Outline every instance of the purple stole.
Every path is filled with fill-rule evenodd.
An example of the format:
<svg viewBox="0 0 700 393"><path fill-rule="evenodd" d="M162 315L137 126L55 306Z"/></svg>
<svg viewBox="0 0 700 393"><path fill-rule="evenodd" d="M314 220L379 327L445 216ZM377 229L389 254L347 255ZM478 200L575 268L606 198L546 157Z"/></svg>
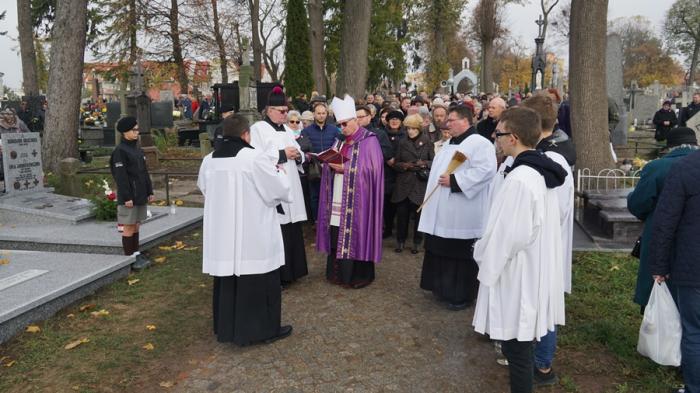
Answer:
<svg viewBox="0 0 700 393"><path fill-rule="evenodd" d="M340 221L336 254L338 259L380 262L382 249L382 230L384 189L383 172L384 163L381 149L376 135L361 126L354 136L354 142L351 146L350 158L344 165L343 189ZM327 164L323 164L320 188L316 241L318 251L330 253L330 223L334 173Z"/></svg>

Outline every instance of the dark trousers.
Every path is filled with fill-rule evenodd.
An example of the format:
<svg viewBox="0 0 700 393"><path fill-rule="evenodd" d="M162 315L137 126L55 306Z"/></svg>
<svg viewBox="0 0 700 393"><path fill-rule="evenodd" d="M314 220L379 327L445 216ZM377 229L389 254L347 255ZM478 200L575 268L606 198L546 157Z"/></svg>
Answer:
<svg viewBox="0 0 700 393"><path fill-rule="evenodd" d="M502 342L502 351L509 363L509 374L511 393L531 393L533 390L533 371L534 367L533 354L533 343L528 341L525 342L514 339Z"/></svg>
<svg viewBox="0 0 700 393"><path fill-rule="evenodd" d="M676 299L681 319L682 332L681 345L681 353L682 357L681 364L686 393L700 393L700 287L676 286Z"/></svg>
<svg viewBox="0 0 700 393"><path fill-rule="evenodd" d="M308 182L309 194L311 213L311 219L315 222L318 216L319 197L320 191L320 179L309 179Z"/></svg>
<svg viewBox="0 0 700 393"><path fill-rule="evenodd" d="M400 243L404 243L408 236L408 230L411 217L414 217L413 234L413 243L416 245L420 245L423 240L423 234L417 231L420 217L420 213L415 212L419 207L407 198L396 204L396 209L397 241Z"/></svg>
<svg viewBox="0 0 700 393"><path fill-rule="evenodd" d="M346 286L366 282L373 282L375 278L375 269L374 262L370 261L364 261L345 259L337 259L336 255L339 229L334 226L330 226L330 234L331 250L327 257L326 274L326 279L333 283Z"/></svg>
<svg viewBox="0 0 700 393"><path fill-rule="evenodd" d="M384 233L389 234L393 232L395 216L396 216L396 204L391 201L391 194L385 194L384 199L383 215L384 229Z"/></svg>

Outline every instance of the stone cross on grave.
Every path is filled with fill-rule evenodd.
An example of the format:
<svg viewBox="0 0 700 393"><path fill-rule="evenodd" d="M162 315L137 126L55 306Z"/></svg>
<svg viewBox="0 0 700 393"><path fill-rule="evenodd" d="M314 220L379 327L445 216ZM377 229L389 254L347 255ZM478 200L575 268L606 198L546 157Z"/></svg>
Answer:
<svg viewBox="0 0 700 393"><path fill-rule="evenodd" d="M130 82L132 93L132 95L138 95L144 91L144 70L142 65L140 59L132 66L130 74L131 78Z"/></svg>
<svg viewBox="0 0 700 393"><path fill-rule="evenodd" d="M542 15L539 15L539 19L534 22L538 25L538 38L544 38L543 35L543 29L544 23L545 23L543 18Z"/></svg>

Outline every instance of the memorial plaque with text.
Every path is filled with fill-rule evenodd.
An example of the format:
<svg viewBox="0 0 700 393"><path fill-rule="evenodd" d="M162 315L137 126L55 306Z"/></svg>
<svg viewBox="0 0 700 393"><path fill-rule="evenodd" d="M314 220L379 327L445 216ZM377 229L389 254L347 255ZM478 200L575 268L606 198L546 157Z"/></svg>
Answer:
<svg viewBox="0 0 700 393"><path fill-rule="evenodd" d="M43 185L44 175L42 167L41 148L41 142L39 133L4 133L2 137L3 164L6 188L7 194L11 193L33 191L41 191L44 189Z"/></svg>

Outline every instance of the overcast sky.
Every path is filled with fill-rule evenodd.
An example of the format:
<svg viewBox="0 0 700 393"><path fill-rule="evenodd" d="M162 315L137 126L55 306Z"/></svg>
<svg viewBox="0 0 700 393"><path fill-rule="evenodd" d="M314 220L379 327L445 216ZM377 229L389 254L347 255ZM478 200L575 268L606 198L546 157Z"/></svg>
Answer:
<svg viewBox="0 0 700 393"><path fill-rule="evenodd" d="M4 84L15 89L19 88L21 84L21 64L18 53L17 30L17 14L14 6L15 2L3 1L2 5L9 6L5 20L0 21L0 31L8 31L8 35L0 37L0 72L4 73ZM625 16L641 15L649 19L656 30L660 30L666 12L674 0L609 0L609 20ZM512 5L508 6L507 13L508 26L514 38L530 47L534 47L534 39L537 34L537 26L534 22L540 12L539 0L530 0L528 5L524 6ZM559 50L562 57L567 53L563 50ZM472 7L477 0L471 0ZM550 29L548 33L548 38L552 34ZM564 3L568 0L560 0ZM553 14L557 11L556 7Z"/></svg>

